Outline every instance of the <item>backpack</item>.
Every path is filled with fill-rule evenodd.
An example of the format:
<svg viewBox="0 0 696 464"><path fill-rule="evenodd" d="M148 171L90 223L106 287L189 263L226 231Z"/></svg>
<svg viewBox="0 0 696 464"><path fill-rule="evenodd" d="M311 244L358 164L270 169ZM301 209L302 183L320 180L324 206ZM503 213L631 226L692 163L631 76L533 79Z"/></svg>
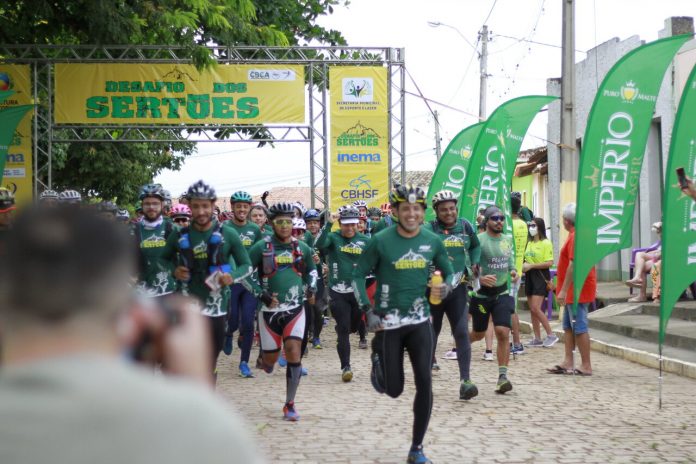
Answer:
<svg viewBox="0 0 696 464"><path fill-rule="evenodd" d="M462 226L464 233L470 236L475 234L473 227L469 221L463 218L458 218ZM439 221L436 219L429 222L434 232L438 234L443 233L447 235L448 234L447 230L443 229L440 225Z"/></svg>
<svg viewBox="0 0 696 464"><path fill-rule="evenodd" d="M262 265L259 273L260 277L266 279L271 277L278 271L278 266L275 255L275 250L271 236L264 236L265 248L262 254ZM291 266L296 274L301 275L305 272L306 268L302 252L300 248L299 240L292 236L291 241L293 261Z"/></svg>
<svg viewBox="0 0 696 464"><path fill-rule="evenodd" d="M224 267L224 262L221 256L222 248L224 242L221 231L222 227L220 223L216 222L207 244L208 268L210 270L215 267ZM194 255L189 236L190 228L186 227L178 232L179 236L177 243L181 259L181 265L187 268L192 272L193 271Z"/></svg>

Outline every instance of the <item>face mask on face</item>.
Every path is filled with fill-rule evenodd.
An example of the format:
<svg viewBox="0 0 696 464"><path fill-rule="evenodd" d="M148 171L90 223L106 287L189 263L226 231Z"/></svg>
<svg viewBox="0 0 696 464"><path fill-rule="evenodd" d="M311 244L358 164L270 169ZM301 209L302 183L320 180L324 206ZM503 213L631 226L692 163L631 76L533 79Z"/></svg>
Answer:
<svg viewBox="0 0 696 464"><path fill-rule="evenodd" d="M536 227L529 227L529 232L530 236L534 237L538 235L538 231Z"/></svg>

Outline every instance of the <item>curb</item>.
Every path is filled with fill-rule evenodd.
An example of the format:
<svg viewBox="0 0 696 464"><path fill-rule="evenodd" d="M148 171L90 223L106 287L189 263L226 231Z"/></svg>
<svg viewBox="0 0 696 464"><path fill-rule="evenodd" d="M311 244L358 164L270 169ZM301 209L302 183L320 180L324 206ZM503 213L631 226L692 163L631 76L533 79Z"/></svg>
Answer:
<svg viewBox="0 0 696 464"><path fill-rule="evenodd" d="M594 338L590 337L592 350L618 358L632 362L655 369L659 369L659 358L656 354L623 346L610 344ZM692 379L696 379L696 364L691 363L663 356L663 371L675 374ZM531 332L531 323L520 319L521 333L528 333L521 327L523 326ZM564 342L565 335L563 331L554 330L554 333L559 337L559 341Z"/></svg>

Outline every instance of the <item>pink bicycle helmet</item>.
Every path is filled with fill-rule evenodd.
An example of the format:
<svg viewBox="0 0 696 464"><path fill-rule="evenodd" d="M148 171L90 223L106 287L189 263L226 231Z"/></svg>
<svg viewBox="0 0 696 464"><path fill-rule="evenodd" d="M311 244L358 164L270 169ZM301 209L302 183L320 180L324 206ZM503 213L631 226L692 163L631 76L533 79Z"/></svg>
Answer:
<svg viewBox="0 0 696 464"><path fill-rule="evenodd" d="M190 218L191 218L192 215L189 206L188 206L184 204L177 204L172 207L170 214L171 217L184 216Z"/></svg>

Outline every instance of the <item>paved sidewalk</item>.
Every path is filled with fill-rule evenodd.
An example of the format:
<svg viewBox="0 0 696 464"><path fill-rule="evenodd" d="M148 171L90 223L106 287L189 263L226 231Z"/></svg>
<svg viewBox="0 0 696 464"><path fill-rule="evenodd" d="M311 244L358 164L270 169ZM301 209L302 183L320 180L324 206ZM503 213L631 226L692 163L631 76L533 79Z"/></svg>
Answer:
<svg viewBox="0 0 696 464"><path fill-rule="evenodd" d="M434 407L429 429L424 443L427 454L435 463L523 463L556 462L563 463L696 462L696 380L665 374L663 389L663 410L658 409L658 371L592 351L594 376L586 377L547 374L544 369L562 361L562 344L550 349L536 348L510 362L509 376L514 386L513 391L501 397L493 392L497 376L497 363L482 361L482 341L473 345L472 376L480 391L479 396L468 402L458 400L458 374L456 361L437 359L443 369L433 375ZM323 350L312 349L303 363L309 370L309 376L302 378L296 402L302 420L296 423L283 422L281 411L285 397L285 369L277 368L271 376L257 370L255 379L238 378L238 349L229 357L222 355L219 367L218 391L245 419L254 432L260 449L271 463L404 463L409 448L412 419L411 404L414 392L410 367L406 371L407 386L401 397L396 400L376 393L369 382L369 350L357 350L357 336L352 336L352 364L355 375L353 382L344 384L341 380L332 321L323 331ZM438 359L450 347L449 326L445 323L438 348ZM235 453L221 444L221 452Z"/></svg>

